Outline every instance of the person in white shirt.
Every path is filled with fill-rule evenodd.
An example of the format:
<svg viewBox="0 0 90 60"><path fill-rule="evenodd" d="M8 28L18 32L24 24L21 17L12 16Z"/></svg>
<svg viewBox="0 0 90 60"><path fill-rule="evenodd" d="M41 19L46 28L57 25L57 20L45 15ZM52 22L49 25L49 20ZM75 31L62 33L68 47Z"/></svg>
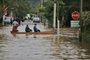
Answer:
<svg viewBox="0 0 90 60"><path fill-rule="evenodd" d="M19 23L17 21L13 21L13 25L12 32L18 32L17 27L18 29Z"/></svg>

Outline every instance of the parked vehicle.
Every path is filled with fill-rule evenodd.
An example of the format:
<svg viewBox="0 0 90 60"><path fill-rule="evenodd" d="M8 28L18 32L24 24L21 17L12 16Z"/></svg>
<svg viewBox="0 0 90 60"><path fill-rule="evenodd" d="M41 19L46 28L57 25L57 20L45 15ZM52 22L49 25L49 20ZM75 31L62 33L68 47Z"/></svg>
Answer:
<svg viewBox="0 0 90 60"><path fill-rule="evenodd" d="M3 21L5 22L3 23L10 23L11 21L11 17L5 17Z"/></svg>

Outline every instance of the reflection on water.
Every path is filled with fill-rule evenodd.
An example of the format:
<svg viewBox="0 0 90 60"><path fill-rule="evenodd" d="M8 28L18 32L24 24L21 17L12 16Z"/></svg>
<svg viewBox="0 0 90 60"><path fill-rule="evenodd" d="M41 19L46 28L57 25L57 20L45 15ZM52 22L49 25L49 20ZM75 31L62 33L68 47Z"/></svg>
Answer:
<svg viewBox="0 0 90 60"><path fill-rule="evenodd" d="M61 37L50 35L27 35L29 36L23 35L16 35L16 37L12 36L9 31L10 31L10 28L12 27L5 27L2 29L0 29L1 32L5 31L3 32L5 33L0 33L0 60L88 60L86 59L90 60L90 56L89 52L90 50L87 48L83 47L78 43L77 42L79 41L73 38Z"/></svg>

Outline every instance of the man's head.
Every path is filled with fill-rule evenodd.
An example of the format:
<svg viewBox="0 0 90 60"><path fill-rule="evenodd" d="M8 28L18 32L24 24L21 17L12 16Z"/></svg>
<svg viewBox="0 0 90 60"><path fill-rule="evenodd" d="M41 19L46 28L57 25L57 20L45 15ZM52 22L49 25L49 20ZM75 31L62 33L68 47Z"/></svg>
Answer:
<svg viewBox="0 0 90 60"><path fill-rule="evenodd" d="M27 24L26 26L28 26Z"/></svg>

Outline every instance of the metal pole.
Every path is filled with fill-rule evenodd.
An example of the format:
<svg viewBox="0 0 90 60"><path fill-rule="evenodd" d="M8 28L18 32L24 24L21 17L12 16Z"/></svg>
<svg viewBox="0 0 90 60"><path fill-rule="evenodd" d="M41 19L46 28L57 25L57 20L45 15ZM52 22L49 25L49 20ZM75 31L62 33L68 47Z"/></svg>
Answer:
<svg viewBox="0 0 90 60"><path fill-rule="evenodd" d="M4 25L4 21L5 17L4 12L3 10L3 16L2 25ZM3 1L3 8L4 6L4 0Z"/></svg>
<svg viewBox="0 0 90 60"><path fill-rule="evenodd" d="M79 38L80 43L82 40L82 30L83 26L82 28L83 24L82 18L83 6L83 0L80 0L80 16L81 14L80 26Z"/></svg>
<svg viewBox="0 0 90 60"><path fill-rule="evenodd" d="M57 27L58 37L60 33L60 25L59 14L59 2L57 2L57 25L58 23Z"/></svg>
<svg viewBox="0 0 90 60"><path fill-rule="evenodd" d="M83 5L83 0L80 0L80 11L81 17L82 17Z"/></svg>
<svg viewBox="0 0 90 60"><path fill-rule="evenodd" d="M54 10L53 14L54 12L53 19L53 27L55 30L56 26L56 3L54 3Z"/></svg>

